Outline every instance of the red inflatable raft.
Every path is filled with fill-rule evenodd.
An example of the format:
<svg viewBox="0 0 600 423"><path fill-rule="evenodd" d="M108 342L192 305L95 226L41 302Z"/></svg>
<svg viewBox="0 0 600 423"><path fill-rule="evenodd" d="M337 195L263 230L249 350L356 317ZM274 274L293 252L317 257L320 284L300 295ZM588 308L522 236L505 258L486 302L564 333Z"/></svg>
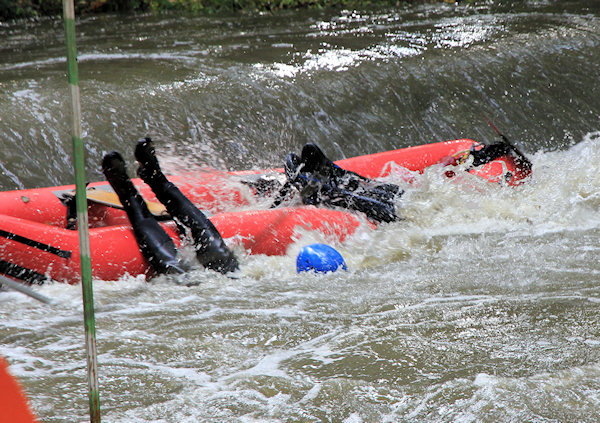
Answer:
<svg viewBox="0 0 600 423"><path fill-rule="evenodd" d="M208 172L171 176L171 180L201 209L207 211L211 220L229 245L241 245L251 254L284 255L290 244L297 240L299 230L319 231L336 241L343 241L365 223L372 225L360 213L309 206L256 209L249 209L252 198L251 190L240 180L262 172ZM15 279L32 283L41 283L46 280L74 283L79 282L80 262L77 231L66 228L66 207L58 197L75 189L73 185L35 189L0 192L0 272ZM116 280L125 275L148 274L151 268L141 254L125 212L114 206L110 186L105 182L91 183L88 188L91 259L93 278L104 280ZM345 159L335 162L341 167L370 178L384 177L390 173L392 163L419 173L449 156L460 156L462 152L481 145L471 140L463 139L419 146ZM517 185L528 173L518 170L512 156L503 156L492 162L469 171L494 182L501 181L510 185ZM181 238L173 221L166 220L160 223L179 246ZM146 200L157 201L149 188L139 179L132 180ZM282 174L280 168L268 172Z"/></svg>

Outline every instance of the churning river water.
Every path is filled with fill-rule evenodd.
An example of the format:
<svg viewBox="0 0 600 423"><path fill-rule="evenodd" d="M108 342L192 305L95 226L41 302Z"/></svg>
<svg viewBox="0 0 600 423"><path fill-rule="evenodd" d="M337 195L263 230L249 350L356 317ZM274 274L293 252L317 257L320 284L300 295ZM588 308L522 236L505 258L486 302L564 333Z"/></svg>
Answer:
<svg viewBox="0 0 600 423"><path fill-rule="evenodd" d="M88 180L102 180L99 163L104 153L118 148L133 169L133 145L146 134L155 140L163 168L169 171L209 166L225 170L280 167L284 156L309 141L318 143L332 159L462 137L493 143L497 138L485 117L523 148L534 164L533 178L516 188L485 183L467 175L452 184L435 169L424 173L397 203L403 221L360 232L342 245L334 245L346 259L349 271L319 276L295 273L295 256L302 245L325 239L308 232L282 257L251 256L237 250L242 264L238 280L198 269L189 275L198 285L183 286L174 278L124 278L116 282L94 281L101 408L104 422L596 422L600 415L600 5L597 0L485 2L472 5L439 3L366 11L308 11L209 17L96 15L76 22ZM61 21L44 20L0 24L0 188L5 190L73 183L64 39ZM0 352L23 385L36 412L44 422L80 422L89 421L81 292L80 286L49 284L33 288L57 301L53 308L11 291L0 291Z"/></svg>

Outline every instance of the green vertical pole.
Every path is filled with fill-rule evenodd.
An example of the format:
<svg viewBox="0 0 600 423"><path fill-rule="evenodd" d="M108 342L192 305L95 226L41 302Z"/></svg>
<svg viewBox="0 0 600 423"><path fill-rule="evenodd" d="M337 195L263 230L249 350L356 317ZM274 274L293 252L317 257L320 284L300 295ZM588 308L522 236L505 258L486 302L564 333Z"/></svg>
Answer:
<svg viewBox="0 0 600 423"><path fill-rule="evenodd" d="M84 156L84 148L82 139L81 114L75 30L75 16L73 0L63 0L63 9L66 38L68 75L72 104L72 139L76 186L76 204L80 251L84 320L86 342L90 416L90 422L95 423L100 423L100 409L97 370L96 343L91 264L88 222Z"/></svg>

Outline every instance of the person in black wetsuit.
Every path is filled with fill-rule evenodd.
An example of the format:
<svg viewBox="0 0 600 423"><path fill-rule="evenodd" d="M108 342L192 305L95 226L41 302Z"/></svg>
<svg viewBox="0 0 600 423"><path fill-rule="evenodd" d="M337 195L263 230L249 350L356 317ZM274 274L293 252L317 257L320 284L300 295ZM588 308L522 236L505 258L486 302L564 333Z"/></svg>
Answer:
<svg viewBox="0 0 600 423"><path fill-rule="evenodd" d="M395 209L394 199L404 193L397 185L377 182L350 171L341 168L327 158L320 148L313 143L305 144L299 156L293 153L287 155L284 167L287 179L273 204L274 208L292 196L294 187L298 190L304 204L316 205L323 204L327 206L343 208L362 212L370 219L377 222L393 222L399 219ZM503 136L503 141L489 145L485 145L478 149L473 148L466 153L473 158L471 165L475 167L485 164L505 155L512 155L519 170L527 174L531 172L531 162ZM450 156L442 160L442 165L455 165L459 163L457 158Z"/></svg>
<svg viewBox="0 0 600 423"><path fill-rule="evenodd" d="M277 206L284 200L290 197L292 187L298 190L304 204L311 205L323 204L328 206L360 211L373 220L380 222L390 222L398 220L393 199L404 192L396 185L378 182L341 168L328 159L317 145L310 143L303 146L300 157L293 153L287 155L284 166L287 179L273 205Z"/></svg>
<svg viewBox="0 0 600 423"><path fill-rule="evenodd" d="M149 185L159 201L164 204L168 212L178 224L181 231L186 227L190 230L199 263L205 267L225 274L238 269L238 261L210 220L172 183L163 174L158 163L152 141L148 138L143 138L136 144L135 157L139 164L138 175ZM132 224L136 239L144 256L158 273L183 273L185 270L177 255L177 250L173 241L151 214L145 202L134 186L127 174L124 160L118 152L114 151L104 156L102 163L102 170L108 181L118 196Z"/></svg>

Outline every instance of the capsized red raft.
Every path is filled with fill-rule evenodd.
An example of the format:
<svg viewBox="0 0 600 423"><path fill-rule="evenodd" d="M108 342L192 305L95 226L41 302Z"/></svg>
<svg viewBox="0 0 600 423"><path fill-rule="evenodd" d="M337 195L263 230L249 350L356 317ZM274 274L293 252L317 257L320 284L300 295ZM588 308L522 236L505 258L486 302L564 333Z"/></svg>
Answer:
<svg viewBox="0 0 600 423"><path fill-rule="evenodd" d="M210 219L229 245L242 245L249 254L284 255L289 246L298 239L299 231L306 230L318 231L334 241L343 241L364 224L375 225L367 220L360 213L309 206L256 209L249 209L252 194L242 179L250 175L264 173L281 174L281 168L268 171L223 172L211 171L169 177L199 208L208 212ZM59 198L63 194L74 190L74 185L0 192L0 273L28 283L41 283L47 280L76 283L80 280L80 264L78 232L67 228L66 220L67 208ZM100 194L112 194L107 182L96 182L88 187L89 198L96 197L88 206L92 275L97 280L117 280L126 274L135 275L152 273L149 265L140 252L132 228L124 211L111 206L111 201L103 202ZM394 164L418 173L450 156L456 156L480 144L468 139L459 139L345 159L335 162L341 167L370 178L386 177ZM518 169L512 156L504 156L470 171L492 182L501 181L510 185L517 185L528 174ZM181 241L174 221L166 220L160 223L178 246ZM157 201L149 188L140 179L133 179L134 183L146 200Z"/></svg>

